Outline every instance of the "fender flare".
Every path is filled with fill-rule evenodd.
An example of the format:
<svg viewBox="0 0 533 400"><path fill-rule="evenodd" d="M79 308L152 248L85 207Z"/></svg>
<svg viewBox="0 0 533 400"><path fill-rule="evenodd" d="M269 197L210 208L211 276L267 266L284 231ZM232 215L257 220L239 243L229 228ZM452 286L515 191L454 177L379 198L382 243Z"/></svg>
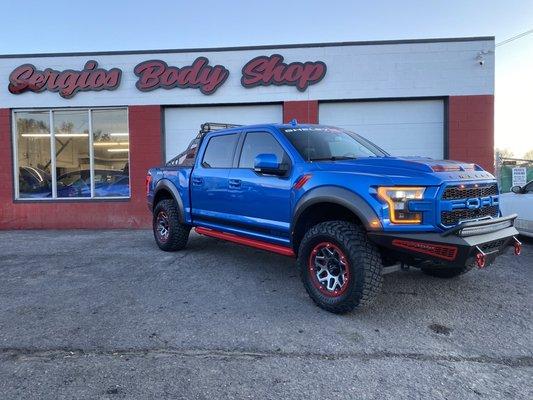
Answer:
<svg viewBox="0 0 533 400"><path fill-rule="evenodd" d="M336 186L323 186L313 189L303 195L295 206L292 219L290 233L291 231L291 240L294 246L294 238L295 230L299 222L301 215L311 206L318 203L333 203L345 207L356 215L363 224L367 231L372 231L381 230L381 223L379 227L371 226L371 220L380 220L377 214L365 200L359 195L346 189Z"/></svg>
<svg viewBox="0 0 533 400"><path fill-rule="evenodd" d="M159 180L154 190L154 199L156 198L159 191L163 190L167 190L171 195L176 203L178 207L178 215L180 223L184 223L184 211L183 202L179 193L174 184L169 180L164 178Z"/></svg>

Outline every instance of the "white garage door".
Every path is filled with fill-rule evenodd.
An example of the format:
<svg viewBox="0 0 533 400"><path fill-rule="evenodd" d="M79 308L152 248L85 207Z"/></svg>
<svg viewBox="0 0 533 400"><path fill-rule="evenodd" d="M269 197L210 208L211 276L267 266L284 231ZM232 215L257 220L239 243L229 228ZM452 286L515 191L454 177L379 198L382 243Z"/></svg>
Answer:
<svg viewBox="0 0 533 400"><path fill-rule="evenodd" d="M389 101L321 103L319 107L319 120L321 124L332 125L344 128L357 133L373 142L391 154L401 156L424 156L439 159L443 159L444 139L443 133L444 107L442 100L421 100L419 101Z"/></svg>
<svg viewBox="0 0 533 400"><path fill-rule="evenodd" d="M202 123L211 122L227 123L248 125L249 124L272 123L278 123L282 122L282 105L246 105L244 106L213 106L191 107L177 107L165 109L165 136L166 160L169 160L184 150L192 139L197 135Z"/></svg>

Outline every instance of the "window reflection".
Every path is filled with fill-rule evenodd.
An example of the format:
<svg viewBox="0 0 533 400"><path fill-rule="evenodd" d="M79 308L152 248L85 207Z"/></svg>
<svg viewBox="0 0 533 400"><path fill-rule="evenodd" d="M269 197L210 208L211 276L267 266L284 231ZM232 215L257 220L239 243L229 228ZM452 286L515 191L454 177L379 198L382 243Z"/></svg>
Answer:
<svg viewBox="0 0 533 400"><path fill-rule="evenodd" d="M49 113L46 111L42 112L24 112L16 113L15 117L17 133L18 165L18 175L19 197L24 198L48 198L52 196L51 170L50 141Z"/></svg>
<svg viewBox="0 0 533 400"><path fill-rule="evenodd" d="M89 134L88 111L53 111L53 118L55 141L57 188L57 197L91 197L90 172L89 139Z"/></svg>
<svg viewBox="0 0 533 400"><path fill-rule="evenodd" d="M129 176L129 137L126 110L121 109L117 110L92 110L92 117L93 143L95 177L95 197L121 197L130 195Z"/></svg>
<svg viewBox="0 0 533 400"><path fill-rule="evenodd" d="M33 198L37 199L56 198L125 197L130 197L129 174L129 135L126 109L80 109L74 110L16 111L14 115L16 133L18 188L17 198ZM55 172L57 191L53 194L52 172ZM94 192L91 192L91 175L93 179ZM54 142L51 142L51 122ZM93 148L90 147L92 132Z"/></svg>

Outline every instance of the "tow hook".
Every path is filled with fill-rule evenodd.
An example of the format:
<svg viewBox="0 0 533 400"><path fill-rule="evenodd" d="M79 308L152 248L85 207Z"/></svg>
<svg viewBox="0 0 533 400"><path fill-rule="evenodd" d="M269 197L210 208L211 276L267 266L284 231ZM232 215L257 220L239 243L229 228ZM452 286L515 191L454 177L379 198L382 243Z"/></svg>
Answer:
<svg viewBox="0 0 533 400"><path fill-rule="evenodd" d="M478 251L478 252L475 257L475 260L477 268L482 269L486 266L486 255L477 245L476 248Z"/></svg>
<svg viewBox="0 0 533 400"><path fill-rule="evenodd" d="M521 254L521 250L522 244L515 236L513 236L514 242L514 253L517 257L518 256Z"/></svg>

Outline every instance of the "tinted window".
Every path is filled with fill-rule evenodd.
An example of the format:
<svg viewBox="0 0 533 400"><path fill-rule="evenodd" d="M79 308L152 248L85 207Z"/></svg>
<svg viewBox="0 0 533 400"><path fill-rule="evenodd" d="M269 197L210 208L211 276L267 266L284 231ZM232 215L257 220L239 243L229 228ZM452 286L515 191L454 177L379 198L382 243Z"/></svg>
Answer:
<svg viewBox="0 0 533 400"><path fill-rule="evenodd" d="M235 147L238 139L238 134L232 134L230 135L225 135L212 137L209 141L203 158L202 165L207 168L228 168L232 167Z"/></svg>
<svg viewBox="0 0 533 400"><path fill-rule="evenodd" d="M367 140L351 132L342 129L330 127L297 127L293 128L283 128L282 131L305 160L312 161L329 160L350 159L364 157L386 156L387 154Z"/></svg>
<svg viewBox="0 0 533 400"><path fill-rule="evenodd" d="M239 165L240 168L254 168L254 160L258 154L274 154L277 156L279 163L287 162L287 158L283 149L276 139L269 133L265 132L248 132L243 145Z"/></svg>

